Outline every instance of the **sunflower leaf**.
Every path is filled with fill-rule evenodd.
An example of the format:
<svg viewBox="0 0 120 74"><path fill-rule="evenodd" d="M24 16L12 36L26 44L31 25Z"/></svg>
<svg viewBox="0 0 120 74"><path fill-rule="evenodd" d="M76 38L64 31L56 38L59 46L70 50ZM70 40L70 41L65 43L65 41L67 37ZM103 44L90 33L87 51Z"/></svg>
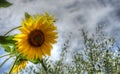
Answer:
<svg viewBox="0 0 120 74"><path fill-rule="evenodd" d="M15 42L13 39L14 36L0 36L0 44L12 45L16 43Z"/></svg>
<svg viewBox="0 0 120 74"><path fill-rule="evenodd" d="M1 46L3 47L6 52L14 52L15 50L15 46L14 45L10 45L2 44Z"/></svg>
<svg viewBox="0 0 120 74"><path fill-rule="evenodd" d="M5 49L6 52L11 52L15 50L13 50L15 47L15 41L13 40L13 36L0 36L0 42L1 46Z"/></svg>
<svg viewBox="0 0 120 74"><path fill-rule="evenodd" d="M29 61L35 64L38 64L40 61L37 59L29 59Z"/></svg>
<svg viewBox="0 0 120 74"><path fill-rule="evenodd" d="M25 16L26 20L28 18L30 18L30 14L26 12L25 11Z"/></svg>
<svg viewBox="0 0 120 74"><path fill-rule="evenodd" d="M2 46L5 50L7 52L11 52L11 48L7 45L2 45Z"/></svg>
<svg viewBox="0 0 120 74"><path fill-rule="evenodd" d="M12 4L5 0L0 0L0 8L3 7L8 7L12 5Z"/></svg>

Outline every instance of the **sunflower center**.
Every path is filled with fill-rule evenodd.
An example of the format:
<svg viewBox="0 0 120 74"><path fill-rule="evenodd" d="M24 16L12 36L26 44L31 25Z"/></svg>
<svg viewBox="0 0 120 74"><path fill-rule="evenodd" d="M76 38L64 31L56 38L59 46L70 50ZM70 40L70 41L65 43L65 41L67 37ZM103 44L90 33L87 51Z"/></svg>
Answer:
<svg viewBox="0 0 120 74"><path fill-rule="evenodd" d="M28 41L30 44L31 45L35 47L39 47L40 46L44 43L45 39L43 32L40 30L34 30L32 31L31 31L28 37Z"/></svg>

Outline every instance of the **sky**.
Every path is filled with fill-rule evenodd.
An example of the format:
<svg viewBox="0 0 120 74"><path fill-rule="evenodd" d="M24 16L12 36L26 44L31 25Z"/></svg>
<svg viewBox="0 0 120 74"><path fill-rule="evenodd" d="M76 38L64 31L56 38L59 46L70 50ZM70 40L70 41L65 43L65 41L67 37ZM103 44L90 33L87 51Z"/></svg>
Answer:
<svg viewBox="0 0 120 74"><path fill-rule="evenodd" d="M80 47L81 35L79 30L83 29L87 30L90 34L94 33L97 26L100 25L104 26L103 30L106 33L111 37L115 37L118 44L119 45L118 39L119 41L120 39L120 0L6 0L9 1L11 3L13 3L13 5L7 8L1 8L0 11L0 35L2 35L6 32L15 27L21 25L21 21L24 17L24 13L27 12L32 15L38 14L42 14L45 12L47 12L54 16L59 20L54 24L57 26L58 30L58 35L59 37L57 41L58 41L58 43L54 45L54 47L52 51L52 55L51 58L53 59L57 59L59 56L62 46L67 39L71 32L72 32L72 35L70 41L70 45L71 53L73 50L71 49L80 49ZM0 72L6 71L5 69L11 64L7 63L5 66L5 67L0 68ZM15 34L19 32L20 31L16 30L10 33L11 34ZM1 56L4 52L2 48L1 47L0 54ZM1 62L4 59L0 59Z"/></svg>

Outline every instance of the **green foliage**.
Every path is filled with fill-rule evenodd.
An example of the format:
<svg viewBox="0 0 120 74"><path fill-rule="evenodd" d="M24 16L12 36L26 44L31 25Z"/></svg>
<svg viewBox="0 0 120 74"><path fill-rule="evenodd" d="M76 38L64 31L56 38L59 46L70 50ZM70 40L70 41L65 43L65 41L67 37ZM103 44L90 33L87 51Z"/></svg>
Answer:
<svg viewBox="0 0 120 74"><path fill-rule="evenodd" d="M70 40L71 36L67 36L70 37L65 42L63 45L62 50L60 55L59 60L55 61L52 60L47 57L43 57L43 59L42 60L38 59L27 59L19 53L14 51L16 48L15 41L13 39L14 36L0 36L0 44L5 50L5 51L10 53L10 54L14 52L14 54L12 56L14 55L15 56L17 57L16 64L20 64L22 60L33 62L31 63L36 64L36 68L35 68L32 66L26 69L26 71L21 71L21 74L25 73L23 72L30 74L120 74L120 48L118 47L115 49L114 47L115 39L111 37L109 37L102 32L103 31L98 28L96 29L96 33L92 34L88 34L90 33L84 30L81 31L82 34L81 35L83 39L83 44L82 49L73 51L71 56L67 56L67 54L71 51L69 50L70 46ZM73 58L71 59L73 60L69 62L71 63L67 63L66 60L69 57ZM0 63L0 67L8 60L10 59L8 57L1 65ZM28 13L26 13L25 16L27 18L29 18L30 17ZM2 55L4 56L0 56L1 58L7 55ZM19 57L16 56L20 55L19 56ZM72 36L72 33L71 34ZM92 36L89 36L90 35Z"/></svg>
<svg viewBox="0 0 120 74"><path fill-rule="evenodd" d="M120 48L113 49L114 47L115 39L111 37L109 37L103 33L103 32L98 29L97 29L95 34L92 34L92 36L89 36L88 32L87 32L83 30L82 29L83 43L84 44L83 49L75 51L74 51L72 55L70 56L69 57L73 57L71 63L65 63L66 59L68 58L68 56L65 55L69 53L69 43L70 43L69 39L66 41L63 47L61 52L62 52L60 56L61 56L59 60L54 62L55 61L50 60L49 57L47 59L43 59L44 64L47 69L47 73L46 73L44 68L43 67L41 63L40 64L36 66L38 70L33 69L30 69L31 73L35 74L120 74L120 54L118 52L120 52ZM118 51L116 52L114 51Z"/></svg>
<svg viewBox="0 0 120 74"><path fill-rule="evenodd" d="M10 46L6 45L2 45L2 46L5 50L6 52L10 52L11 50Z"/></svg>
<svg viewBox="0 0 120 74"><path fill-rule="evenodd" d="M37 64L41 62L40 59L27 59L34 64Z"/></svg>
<svg viewBox="0 0 120 74"><path fill-rule="evenodd" d="M13 39L14 36L0 36L0 44L15 44L15 41Z"/></svg>
<svg viewBox="0 0 120 74"><path fill-rule="evenodd" d="M0 45L4 48L6 52L11 52L15 50L15 41L13 40L13 36L0 36Z"/></svg>
<svg viewBox="0 0 120 74"><path fill-rule="evenodd" d="M26 19L31 17L29 13L25 12L25 17Z"/></svg>
<svg viewBox="0 0 120 74"><path fill-rule="evenodd" d="M8 7L12 5L12 4L5 0L0 0L0 8L3 7Z"/></svg>

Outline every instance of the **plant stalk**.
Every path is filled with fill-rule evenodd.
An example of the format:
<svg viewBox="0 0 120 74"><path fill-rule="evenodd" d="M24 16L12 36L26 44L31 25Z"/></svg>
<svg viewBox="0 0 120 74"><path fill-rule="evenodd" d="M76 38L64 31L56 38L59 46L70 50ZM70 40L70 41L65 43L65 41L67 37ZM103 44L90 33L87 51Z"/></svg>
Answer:
<svg viewBox="0 0 120 74"><path fill-rule="evenodd" d="M48 72L46 67L44 63L43 64L43 60L42 59L41 63L46 73L47 74L48 74Z"/></svg>
<svg viewBox="0 0 120 74"><path fill-rule="evenodd" d="M0 63L0 68L12 57L10 56L9 58L5 59L2 63L1 65Z"/></svg>
<svg viewBox="0 0 120 74"><path fill-rule="evenodd" d="M20 28L22 26L18 26L14 28L5 33L4 36L5 36L14 30Z"/></svg>
<svg viewBox="0 0 120 74"><path fill-rule="evenodd" d="M12 71L16 63L19 56L17 56L10 70L8 74L12 74Z"/></svg>
<svg viewBox="0 0 120 74"><path fill-rule="evenodd" d="M11 55L12 54L4 54L6 55L1 55L0 58L4 58L3 57Z"/></svg>

